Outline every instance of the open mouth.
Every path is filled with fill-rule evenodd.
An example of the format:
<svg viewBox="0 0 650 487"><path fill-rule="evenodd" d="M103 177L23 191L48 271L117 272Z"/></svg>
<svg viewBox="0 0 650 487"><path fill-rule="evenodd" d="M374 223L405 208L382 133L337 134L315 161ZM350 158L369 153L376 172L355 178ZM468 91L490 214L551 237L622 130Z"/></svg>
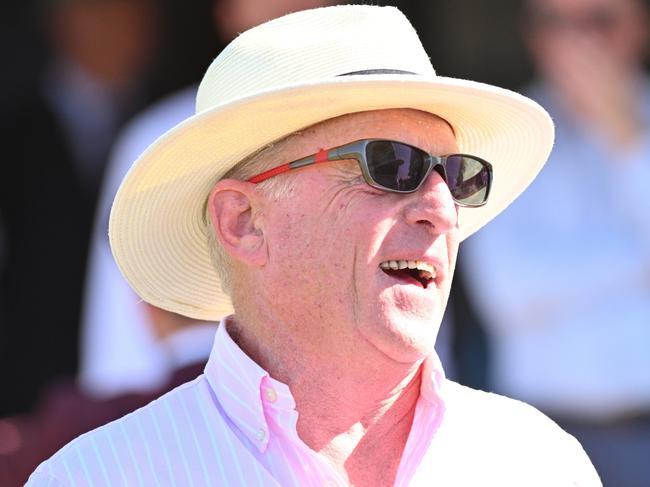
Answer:
<svg viewBox="0 0 650 487"><path fill-rule="evenodd" d="M436 271L433 265L428 263L416 260L392 260L381 262L380 267L386 274L410 284L416 284L423 288L427 288L429 284L433 282L436 276Z"/></svg>

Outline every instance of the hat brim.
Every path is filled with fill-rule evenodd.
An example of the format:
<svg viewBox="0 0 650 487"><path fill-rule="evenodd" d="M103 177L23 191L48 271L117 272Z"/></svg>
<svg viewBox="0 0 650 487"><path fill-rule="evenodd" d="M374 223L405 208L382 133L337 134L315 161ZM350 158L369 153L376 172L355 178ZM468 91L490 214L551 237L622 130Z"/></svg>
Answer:
<svg viewBox="0 0 650 487"><path fill-rule="evenodd" d="M489 201L483 208L459 208L459 238L464 239L493 218L520 194L536 176L549 155L553 141L553 124L547 113L533 101L510 91L471 81L440 77L432 78L398 75L360 75L335 78L322 82L284 87L220 105L187 119L156 140L136 161L122 183L112 207L109 228L111 247L119 268L132 287L144 300L164 309L199 319L216 320L232 312L231 300L222 292L220 281L209 254L205 207L208 195L217 180L243 158L267 144L309 125L344 114L390 108L411 108L433 113L447 120L453 128L460 151L476 155L493 163L494 179Z"/></svg>

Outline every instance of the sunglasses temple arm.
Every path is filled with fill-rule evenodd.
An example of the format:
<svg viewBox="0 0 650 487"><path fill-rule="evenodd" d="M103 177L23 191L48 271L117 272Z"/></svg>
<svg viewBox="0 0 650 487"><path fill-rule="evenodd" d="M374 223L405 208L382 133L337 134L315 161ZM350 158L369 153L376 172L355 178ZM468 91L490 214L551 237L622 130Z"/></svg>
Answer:
<svg viewBox="0 0 650 487"><path fill-rule="evenodd" d="M259 183L277 175L288 171L294 169L305 167L314 164L343 159L338 154L338 149L333 149L329 150L321 149L317 153L268 170L249 179L246 181L253 183Z"/></svg>
<svg viewBox="0 0 650 487"><path fill-rule="evenodd" d="M273 177L277 175L288 171L291 169L290 164L284 164L271 169L270 169L248 179L247 182L256 184L264 181Z"/></svg>
<svg viewBox="0 0 650 487"><path fill-rule="evenodd" d="M340 159L337 156L337 150L333 149L329 150L322 149L315 154L289 163L289 167L292 169L295 169L311 165L335 160Z"/></svg>

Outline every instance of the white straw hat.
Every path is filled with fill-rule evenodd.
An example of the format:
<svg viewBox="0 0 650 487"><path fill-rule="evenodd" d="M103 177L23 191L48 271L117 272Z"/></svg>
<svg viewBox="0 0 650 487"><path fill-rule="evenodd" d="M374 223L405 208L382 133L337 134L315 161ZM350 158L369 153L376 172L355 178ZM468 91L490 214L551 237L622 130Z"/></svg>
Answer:
<svg viewBox="0 0 650 487"><path fill-rule="evenodd" d="M165 309L200 319L217 320L233 311L230 301L223 291L208 250L208 229L204 216L206 200L214 183L243 158L275 140L317 122L348 113L389 108L412 108L430 112L447 120L454 129L460 151L485 158L493 164L494 180L488 204L480 208L459 208L460 234L464 239L498 214L532 181L546 160L553 142L553 125L547 113L533 101L510 91L470 81L437 76L413 28L402 13L394 7L359 6L336 6L294 13L266 23L241 34L212 62L198 89L196 114L161 136L137 160L125 178L113 204L109 228L112 250L120 269L135 291L146 301Z"/></svg>

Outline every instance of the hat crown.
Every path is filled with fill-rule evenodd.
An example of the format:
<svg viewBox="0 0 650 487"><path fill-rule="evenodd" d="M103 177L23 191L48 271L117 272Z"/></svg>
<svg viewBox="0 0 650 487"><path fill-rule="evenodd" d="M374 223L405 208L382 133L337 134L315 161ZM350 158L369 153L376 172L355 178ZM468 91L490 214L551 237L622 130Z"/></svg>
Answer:
<svg viewBox="0 0 650 487"><path fill-rule="evenodd" d="M241 34L227 46L209 67L199 87L196 108L197 113L225 103L282 87L331 79L338 76L361 72L404 72L431 77L435 76L435 72L415 31L406 17L397 8L357 5L344 5L301 11L264 23Z"/></svg>

